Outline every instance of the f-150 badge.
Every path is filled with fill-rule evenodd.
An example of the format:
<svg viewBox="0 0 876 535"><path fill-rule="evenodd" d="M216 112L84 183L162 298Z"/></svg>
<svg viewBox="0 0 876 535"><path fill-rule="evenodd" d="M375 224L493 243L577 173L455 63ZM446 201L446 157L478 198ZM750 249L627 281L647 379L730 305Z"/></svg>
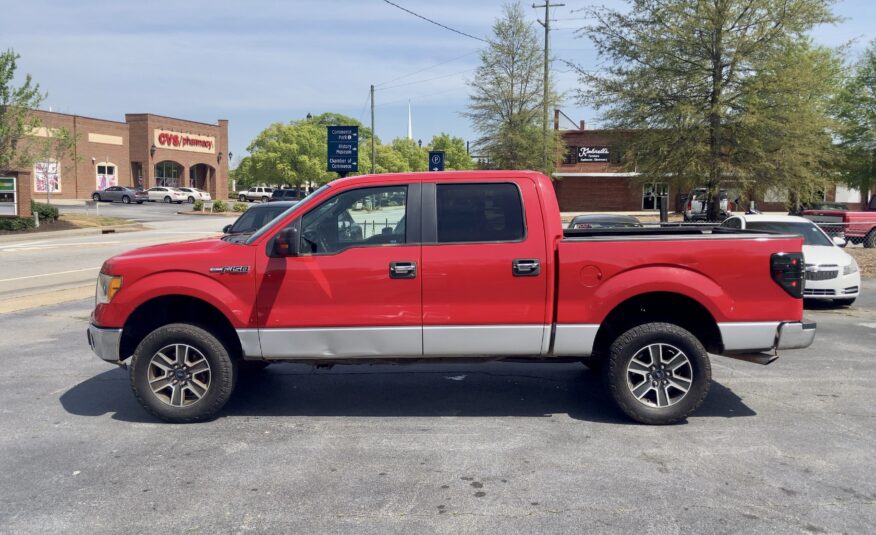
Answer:
<svg viewBox="0 0 876 535"><path fill-rule="evenodd" d="M212 273L229 273L233 274L244 273L248 273L249 269L249 266L224 266L220 267L212 267L208 269Z"/></svg>

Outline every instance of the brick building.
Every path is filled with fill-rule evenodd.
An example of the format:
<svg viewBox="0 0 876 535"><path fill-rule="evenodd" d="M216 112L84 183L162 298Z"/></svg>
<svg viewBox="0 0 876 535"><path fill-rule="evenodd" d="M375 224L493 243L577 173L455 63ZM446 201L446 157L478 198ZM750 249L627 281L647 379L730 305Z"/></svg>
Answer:
<svg viewBox="0 0 876 535"><path fill-rule="evenodd" d="M227 199L228 159L228 120L219 120L215 125L149 114L127 114L122 122L44 111L33 111L42 124L29 135L35 141L45 140L64 127L76 140L73 151L57 161L50 157L39 157L31 169L6 170L1 174L26 176L31 183L26 189L19 178L19 190L29 192L37 202L47 198L86 199L96 190L115 185L148 188L156 186L184 186L204 189L217 199Z"/></svg>
<svg viewBox="0 0 876 535"><path fill-rule="evenodd" d="M667 198L669 211L680 210L679 195L689 193L665 182L642 183L635 172L624 169L622 162L624 137L634 136L634 132L620 132L612 130L587 129L585 122L581 120L579 128L560 131L568 149L560 161L556 162L556 169L553 174L554 184L561 210L569 212L625 212L658 211L657 197ZM729 199L754 199L760 211L786 211L790 192L768 190L763 194L736 191L731 184L725 184ZM860 209L867 201L858 191L840 186L824 188L823 201L846 203L850 209ZM555 128L559 128L559 111L555 111Z"/></svg>

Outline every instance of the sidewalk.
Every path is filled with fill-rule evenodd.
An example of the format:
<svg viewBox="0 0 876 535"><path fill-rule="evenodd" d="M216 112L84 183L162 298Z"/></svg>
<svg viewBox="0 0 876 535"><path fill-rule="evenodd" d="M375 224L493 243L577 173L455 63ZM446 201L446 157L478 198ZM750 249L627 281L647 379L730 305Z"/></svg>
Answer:
<svg viewBox="0 0 876 535"><path fill-rule="evenodd" d="M97 227L41 232L28 232L17 234L0 234L0 244L7 243L12 243L24 241L32 241L58 239L70 237L82 236L99 235L113 233L122 233L140 231L149 229L149 227L140 223L132 223L124 225L118 225L110 227Z"/></svg>

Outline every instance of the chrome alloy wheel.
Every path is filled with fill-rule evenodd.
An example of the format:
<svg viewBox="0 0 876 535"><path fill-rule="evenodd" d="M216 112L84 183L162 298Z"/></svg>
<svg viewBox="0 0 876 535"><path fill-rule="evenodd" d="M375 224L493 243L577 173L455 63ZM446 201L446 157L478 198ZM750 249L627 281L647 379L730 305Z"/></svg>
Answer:
<svg viewBox="0 0 876 535"><path fill-rule="evenodd" d="M211 383L211 371L209 363L201 351L187 344L173 344L164 347L153 355L149 362L148 369L148 383L154 395L164 403L176 407L188 407L200 401L208 391Z"/></svg>
<svg viewBox="0 0 876 535"><path fill-rule="evenodd" d="M664 408L676 404L686 396L693 383L693 371L690 360L680 349L669 344L661 343L655 343L646 346L637 352L630 361L626 370L627 385L634 397L641 403L649 407Z"/></svg>

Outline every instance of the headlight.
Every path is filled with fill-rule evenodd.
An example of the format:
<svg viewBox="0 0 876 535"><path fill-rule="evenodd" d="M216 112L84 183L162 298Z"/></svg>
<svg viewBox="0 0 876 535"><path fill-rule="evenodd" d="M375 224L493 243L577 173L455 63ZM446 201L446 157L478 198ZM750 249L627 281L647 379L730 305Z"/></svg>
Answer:
<svg viewBox="0 0 876 535"><path fill-rule="evenodd" d="M97 280L96 293L95 298L96 304L104 304L109 303L118 292L122 285L122 277L109 275L104 273L100 273Z"/></svg>
<svg viewBox="0 0 876 535"><path fill-rule="evenodd" d="M843 275L849 275L858 272L858 266L856 260L852 257L851 262L851 263L843 267Z"/></svg>

